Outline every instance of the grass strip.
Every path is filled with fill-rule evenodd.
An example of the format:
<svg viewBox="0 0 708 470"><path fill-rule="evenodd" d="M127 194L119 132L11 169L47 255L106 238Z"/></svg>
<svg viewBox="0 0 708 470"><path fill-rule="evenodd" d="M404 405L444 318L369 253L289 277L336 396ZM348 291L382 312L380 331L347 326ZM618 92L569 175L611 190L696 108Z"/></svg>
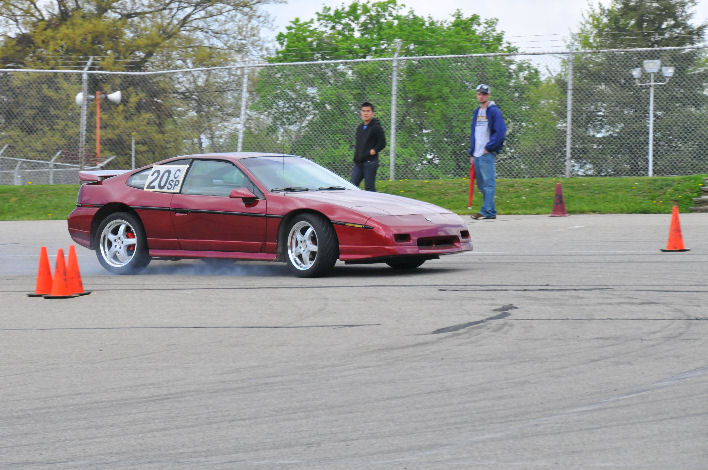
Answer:
<svg viewBox="0 0 708 470"><path fill-rule="evenodd" d="M561 183L566 211L570 214L591 213L614 214L636 214L669 213L676 204L681 212L687 212L693 204L692 198L701 197L701 188L707 175L668 177L597 177L512 179L502 178L497 180L496 203L499 214L550 214L554 206L556 183ZM47 185L28 184L20 186L0 186L0 220L64 220L75 206L79 185ZM377 189L382 192L418 199L436 204L460 214L472 214L478 212L483 198L476 188L472 210L467 209L469 178L440 180L382 180L377 182Z"/></svg>

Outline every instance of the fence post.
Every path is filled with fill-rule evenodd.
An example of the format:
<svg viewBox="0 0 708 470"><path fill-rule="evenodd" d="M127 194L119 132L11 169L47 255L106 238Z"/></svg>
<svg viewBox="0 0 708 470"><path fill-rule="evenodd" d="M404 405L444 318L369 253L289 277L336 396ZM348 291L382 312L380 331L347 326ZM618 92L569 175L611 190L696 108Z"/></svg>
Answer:
<svg viewBox="0 0 708 470"><path fill-rule="evenodd" d="M397 108L398 57L401 46L401 39L396 39L394 43L396 48L394 53L392 65L392 83L390 125L390 171L389 180L395 180L395 165L396 143L396 130Z"/></svg>
<svg viewBox="0 0 708 470"><path fill-rule="evenodd" d="M58 158L62 151L60 149L50 161L49 164L49 185L54 184L53 180L54 172L54 161Z"/></svg>
<svg viewBox="0 0 708 470"><path fill-rule="evenodd" d="M566 148L565 171L565 177L568 178L571 176L571 157L572 135L572 120L573 86L573 67L575 43L572 43L569 50L568 59L567 95L567 116L566 120L567 124L566 133Z"/></svg>
<svg viewBox="0 0 708 470"><path fill-rule="evenodd" d="M86 136L87 106L88 106L88 74L87 72L93 60L93 56L90 56L82 74L82 90L83 102L81 103L80 120L80 137L79 150L80 170L84 170L85 160Z"/></svg>
<svg viewBox="0 0 708 470"><path fill-rule="evenodd" d="M1 157L5 150L8 148L9 144L5 144L1 150L0 151L0 158L3 158ZM0 184L2 184L2 179L0 174ZM0 168L2 168L2 165L0 165Z"/></svg>
<svg viewBox="0 0 708 470"><path fill-rule="evenodd" d="M246 111L247 92L248 78L248 65L243 65L243 77L241 103L241 109L239 127L237 151L241 153L243 142L245 125Z"/></svg>
<svg viewBox="0 0 708 470"><path fill-rule="evenodd" d="M22 163L22 161L18 161L14 171L14 185L21 185L21 178L19 174L19 170Z"/></svg>
<svg viewBox="0 0 708 470"><path fill-rule="evenodd" d="M135 132L131 132L131 169L135 169Z"/></svg>

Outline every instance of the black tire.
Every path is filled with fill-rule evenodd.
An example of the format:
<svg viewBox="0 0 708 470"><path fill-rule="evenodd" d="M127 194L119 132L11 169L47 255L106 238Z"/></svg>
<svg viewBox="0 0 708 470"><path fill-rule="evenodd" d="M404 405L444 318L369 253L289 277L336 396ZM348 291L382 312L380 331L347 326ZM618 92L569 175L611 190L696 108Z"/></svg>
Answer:
<svg viewBox="0 0 708 470"><path fill-rule="evenodd" d="M149 264L150 260L148 253L147 242L144 229L139 219L134 215L123 212L116 212L108 216L100 223L96 235L96 255L101 265L108 271L115 274L135 274L140 272Z"/></svg>
<svg viewBox="0 0 708 470"><path fill-rule="evenodd" d="M338 257L338 241L333 227L328 221L317 215L307 213L296 216L291 222L287 231L285 242L286 262L290 271L299 277L317 277L325 275L331 272Z"/></svg>
<svg viewBox="0 0 708 470"><path fill-rule="evenodd" d="M414 256L409 257L393 258L386 262L391 268L398 270L410 270L415 269L421 266L426 260L426 258Z"/></svg>

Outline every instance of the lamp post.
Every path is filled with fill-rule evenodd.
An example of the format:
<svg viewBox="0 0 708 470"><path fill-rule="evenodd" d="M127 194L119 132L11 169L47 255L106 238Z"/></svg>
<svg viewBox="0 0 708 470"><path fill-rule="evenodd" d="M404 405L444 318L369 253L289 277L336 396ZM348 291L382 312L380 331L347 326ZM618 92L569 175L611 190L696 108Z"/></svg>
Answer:
<svg viewBox="0 0 708 470"><path fill-rule="evenodd" d="M650 93L649 96L649 129L648 152L648 176L653 176L653 130L654 108L654 85L662 85L667 83L674 74L674 67L661 66L661 60L643 60L643 67L645 72L649 74L649 81L642 84L639 80L642 75L642 71L641 67L635 68L631 71L637 85L642 86L649 86ZM664 82L655 82L654 77L659 70L666 79Z"/></svg>
<svg viewBox="0 0 708 470"><path fill-rule="evenodd" d="M89 95L85 97L84 92L79 92L74 99L77 105L84 109L88 101L95 98L96 102L96 165L100 164L100 101L102 96L100 91L96 91L95 97ZM112 104L120 104L122 97L121 91L118 91L104 95Z"/></svg>

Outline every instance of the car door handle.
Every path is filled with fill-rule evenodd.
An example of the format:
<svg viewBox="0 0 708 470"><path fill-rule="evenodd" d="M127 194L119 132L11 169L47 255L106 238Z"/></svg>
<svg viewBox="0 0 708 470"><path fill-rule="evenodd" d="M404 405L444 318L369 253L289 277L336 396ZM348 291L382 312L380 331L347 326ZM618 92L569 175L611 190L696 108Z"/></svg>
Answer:
<svg viewBox="0 0 708 470"><path fill-rule="evenodd" d="M174 213L177 215L185 215L189 214L190 211L187 209L174 209Z"/></svg>

